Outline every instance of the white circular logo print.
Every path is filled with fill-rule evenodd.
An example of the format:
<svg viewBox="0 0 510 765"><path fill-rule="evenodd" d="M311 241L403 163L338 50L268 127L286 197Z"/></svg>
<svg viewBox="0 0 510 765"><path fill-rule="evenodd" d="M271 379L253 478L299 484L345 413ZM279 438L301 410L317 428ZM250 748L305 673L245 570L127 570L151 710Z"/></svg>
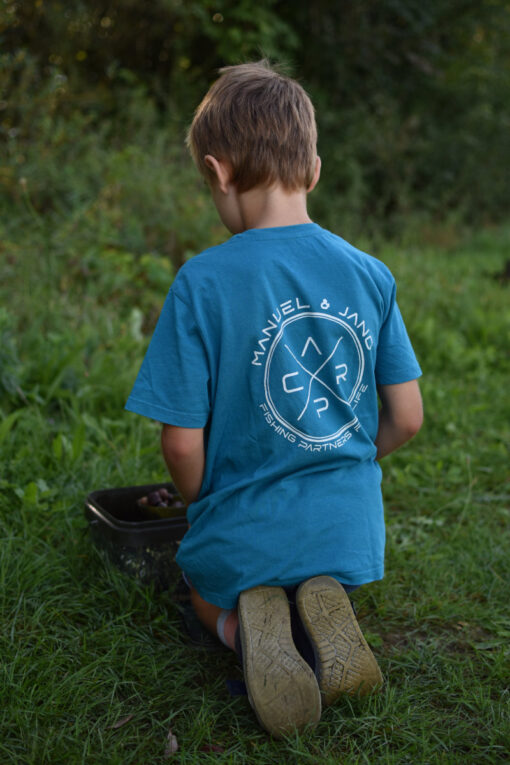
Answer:
<svg viewBox="0 0 510 765"><path fill-rule="evenodd" d="M350 404L355 397L362 380L364 368L364 357L361 344L352 327L338 317L324 313L306 312L292 317L283 322L269 349L265 368L264 385L267 404L273 415L282 425L305 440L319 443L336 439L357 421Z"/></svg>

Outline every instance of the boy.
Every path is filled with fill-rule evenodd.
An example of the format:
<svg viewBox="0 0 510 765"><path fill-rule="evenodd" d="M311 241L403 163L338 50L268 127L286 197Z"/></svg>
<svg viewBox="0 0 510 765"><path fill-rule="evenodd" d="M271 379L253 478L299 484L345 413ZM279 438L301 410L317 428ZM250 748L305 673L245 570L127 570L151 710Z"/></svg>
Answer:
<svg viewBox="0 0 510 765"><path fill-rule="evenodd" d="M382 681L380 671L359 627L345 591L383 577L384 525L378 460L411 438L421 428L422 408L417 379L421 374L396 303L394 278L383 264L310 221L305 199L319 179L320 161L316 153L316 127L312 104L300 84L259 62L224 68L196 111L187 140L195 162L208 183L220 217L233 236L223 244L204 251L183 266L174 281L126 408L162 422L162 451L175 484L188 504L189 527L176 558L191 586L192 603L200 620L227 645L241 653L249 699L261 724L276 737L319 721L322 703L331 704L341 693L368 692Z"/></svg>

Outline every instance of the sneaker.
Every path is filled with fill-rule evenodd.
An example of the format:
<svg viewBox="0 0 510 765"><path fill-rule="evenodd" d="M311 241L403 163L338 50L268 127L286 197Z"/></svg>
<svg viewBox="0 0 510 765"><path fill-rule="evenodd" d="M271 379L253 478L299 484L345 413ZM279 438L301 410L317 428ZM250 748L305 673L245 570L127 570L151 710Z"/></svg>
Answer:
<svg viewBox="0 0 510 765"><path fill-rule="evenodd" d="M277 738L318 722L321 714L321 697L315 674L297 651L292 638L289 606L285 592L281 587L258 586L240 594L238 607L242 663L249 700L262 727L272 735Z"/></svg>
<svg viewBox="0 0 510 765"><path fill-rule="evenodd" d="M364 695L369 693L383 682L381 671L360 629L350 601L341 584L330 576L317 576L302 583L298 589L296 597L297 608L303 627L313 647L315 662L315 670L324 705L331 705L342 693Z"/></svg>

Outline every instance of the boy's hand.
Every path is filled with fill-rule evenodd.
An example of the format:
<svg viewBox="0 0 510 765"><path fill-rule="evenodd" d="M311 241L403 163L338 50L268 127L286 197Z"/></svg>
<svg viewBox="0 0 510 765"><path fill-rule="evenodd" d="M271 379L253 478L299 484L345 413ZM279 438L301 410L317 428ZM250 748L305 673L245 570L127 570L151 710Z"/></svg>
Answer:
<svg viewBox="0 0 510 765"><path fill-rule="evenodd" d="M377 459L379 460L393 451L416 435L421 427L423 420L423 409L421 396L417 379L400 384L380 386L378 390L381 402L381 407L379 411L379 425L375 443L377 447Z"/></svg>
<svg viewBox="0 0 510 765"><path fill-rule="evenodd" d="M165 424L162 429L161 438L162 453L174 483L186 504L190 504L197 499L202 484L205 464L204 433L203 428L183 428Z"/></svg>

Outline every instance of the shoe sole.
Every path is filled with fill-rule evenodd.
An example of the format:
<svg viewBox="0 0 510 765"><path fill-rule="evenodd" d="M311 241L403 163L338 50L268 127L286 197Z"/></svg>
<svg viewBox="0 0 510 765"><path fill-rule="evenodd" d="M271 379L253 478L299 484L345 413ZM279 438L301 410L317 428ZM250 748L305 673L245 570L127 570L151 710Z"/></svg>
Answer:
<svg viewBox="0 0 510 765"><path fill-rule="evenodd" d="M366 695L382 684L383 678L378 665L359 627L349 599L343 588L334 578L326 576L317 576L301 584L296 595L297 608L304 628L313 646L316 662L316 671L324 705L330 705L342 694L355 695Z"/></svg>
<svg viewBox="0 0 510 765"><path fill-rule="evenodd" d="M292 638L289 606L286 594L281 587L258 586L240 594L238 608L244 674L249 700L262 727L272 735L277 738L318 722L321 714L321 697L315 674L297 651Z"/></svg>

